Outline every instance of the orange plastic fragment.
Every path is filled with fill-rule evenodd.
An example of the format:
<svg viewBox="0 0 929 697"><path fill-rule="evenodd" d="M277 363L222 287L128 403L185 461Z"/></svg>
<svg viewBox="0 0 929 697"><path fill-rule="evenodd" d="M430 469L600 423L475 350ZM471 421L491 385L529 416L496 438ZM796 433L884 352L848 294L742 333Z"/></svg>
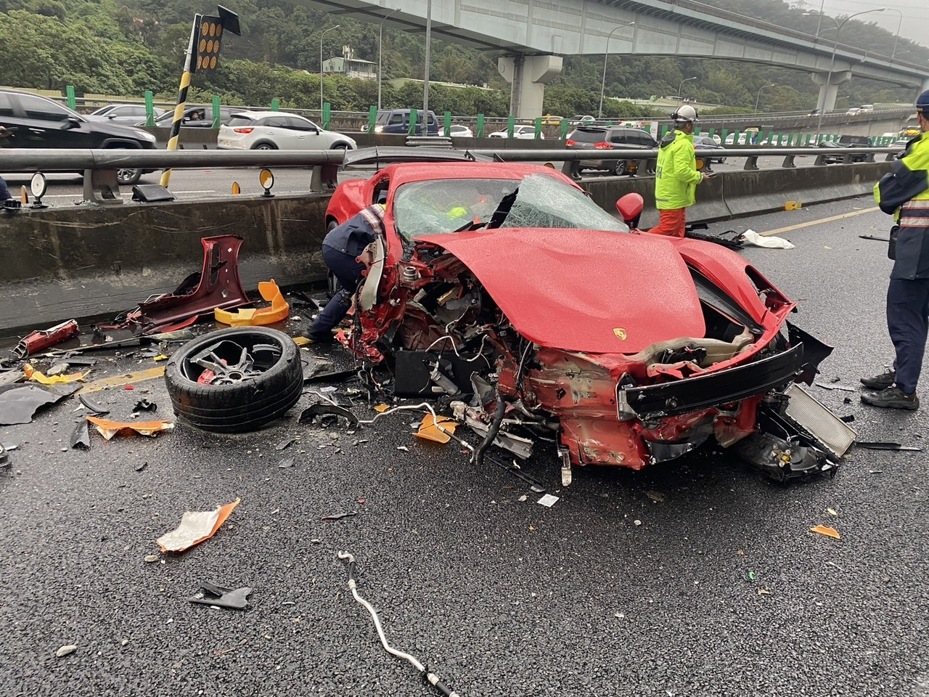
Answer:
<svg viewBox="0 0 929 697"><path fill-rule="evenodd" d="M810 528L810 531L821 535L835 539L841 539L840 533L834 528L820 524Z"/></svg>
<svg viewBox="0 0 929 697"><path fill-rule="evenodd" d="M154 437L158 432L174 430L174 423L159 420L151 421L120 422L87 415L86 420L95 426L96 430L107 440L111 440L115 436L120 433L130 434L134 432L139 435Z"/></svg>
<svg viewBox="0 0 929 697"><path fill-rule="evenodd" d="M232 312L219 308L214 309L214 318L221 323L236 327L243 326L258 326L274 324L286 319L289 314L289 306L275 281L271 279L270 281L259 282L258 289L262 298L271 303L270 307L254 308L245 308Z"/></svg>
<svg viewBox="0 0 929 697"><path fill-rule="evenodd" d="M65 384L78 381L83 381L89 372L79 373L74 373L66 375L47 376L40 371L36 370L32 365L27 363L23 367L23 373L25 378L30 381L36 382L45 385Z"/></svg>
<svg viewBox="0 0 929 697"><path fill-rule="evenodd" d="M422 420L419 428L415 435L422 439L445 444L451 440L451 436L454 432L457 424L453 419L446 417L439 417L436 419L431 413L425 415Z"/></svg>
<svg viewBox="0 0 929 697"><path fill-rule="evenodd" d="M242 499L238 498L234 501L220 506L213 511L185 512L182 516L181 522L177 528L160 537L156 542L162 552L182 552L196 545L213 537Z"/></svg>

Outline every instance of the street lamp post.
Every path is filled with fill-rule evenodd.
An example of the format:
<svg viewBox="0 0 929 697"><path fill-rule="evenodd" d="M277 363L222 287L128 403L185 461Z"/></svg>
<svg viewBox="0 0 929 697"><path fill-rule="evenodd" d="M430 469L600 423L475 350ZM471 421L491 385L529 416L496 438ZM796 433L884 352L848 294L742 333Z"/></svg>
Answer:
<svg viewBox="0 0 929 697"><path fill-rule="evenodd" d="M759 103L761 93L765 88L770 87L775 85L775 83L766 83L760 87L757 93L756 98L754 109L754 113L756 114L758 113Z"/></svg>
<svg viewBox="0 0 929 697"><path fill-rule="evenodd" d="M678 95L679 100L683 101L682 87L685 82L694 80L698 79L697 76L692 76L694 77L683 78L679 84Z"/></svg>
<svg viewBox="0 0 929 697"><path fill-rule="evenodd" d="M891 63L894 59L902 27L903 15L902 11L896 8L889 8L884 8L888 11L897 13L899 18L898 25L894 40L891 57Z"/></svg>
<svg viewBox="0 0 929 697"><path fill-rule="evenodd" d="M379 24L378 53L378 61L377 94L377 108L379 112L382 107L382 56L383 30L384 24L387 19L394 14L399 11L400 8L395 8L393 11L384 16Z"/></svg>
<svg viewBox="0 0 929 697"><path fill-rule="evenodd" d="M326 33L333 30L338 29L341 25L335 25L335 26L325 29L320 34L320 121L323 117L323 107L324 103L323 88L323 38Z"/></svg>
<svg viewBox="0 0 929 697"><path fill-rule="evenodd" d="M612 36L616 31L627 26L635 25L634 21L625 22L613 28L609 33L606 41L606 45L604 53L604 61L602 73L601 87L598 111L598 119L602 118L602 109L604 97L606 72L607 66L607 61L609 53L609 43Z"/></svg>
<svg viewBox="0 0 929 697"><path fill-rule="evenodd" d="M830 62L830 66L825 85L825 97L818 114L816 133L816 140L818 143L821 133L821 125L824 113L832 76L834 70L835 58L838 43L839 35L843 27L852 19L859 16L870 13L882 12L887 8L876 8L855 13L846 17L841 22L830 16L829 19L835 23L836 28Z"/></svg>

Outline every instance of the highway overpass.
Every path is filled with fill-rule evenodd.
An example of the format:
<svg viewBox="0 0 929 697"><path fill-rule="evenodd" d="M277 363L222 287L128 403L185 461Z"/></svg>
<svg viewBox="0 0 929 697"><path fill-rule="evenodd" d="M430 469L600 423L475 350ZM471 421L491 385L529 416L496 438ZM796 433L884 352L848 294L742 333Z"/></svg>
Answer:
<svg viewBox="0 0 929 697"><path fill-rule="evenodd" d="M545 84L560 75L564 55L602 55L606 53L645 56L653 55L710 58L745 61L807 71L820 86L818 106L826 111L834 109L838 85L855 76L921 89L929 88L926 67L867 53L855 47L829 41L690 0L558 0L338 0L306 0L326 7L334 14L346 14L384 24L388 27L423 30L430 8L432 31L441 38L499 52L498 69L513 86L512 112L521 119L540 115Z"/></svg>

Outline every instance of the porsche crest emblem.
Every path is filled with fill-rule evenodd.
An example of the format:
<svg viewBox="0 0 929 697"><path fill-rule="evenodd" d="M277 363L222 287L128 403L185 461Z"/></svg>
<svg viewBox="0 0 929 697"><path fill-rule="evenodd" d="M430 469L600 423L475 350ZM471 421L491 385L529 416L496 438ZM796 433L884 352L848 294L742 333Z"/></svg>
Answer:
<svg viewBox="0 0 929 697"><path fill-rule="evenodd" d="M616 327L618 328L613 328L613 332L616 337L621 341L625 341L627 337L627 333L625 329L620 327Z"/></svg>

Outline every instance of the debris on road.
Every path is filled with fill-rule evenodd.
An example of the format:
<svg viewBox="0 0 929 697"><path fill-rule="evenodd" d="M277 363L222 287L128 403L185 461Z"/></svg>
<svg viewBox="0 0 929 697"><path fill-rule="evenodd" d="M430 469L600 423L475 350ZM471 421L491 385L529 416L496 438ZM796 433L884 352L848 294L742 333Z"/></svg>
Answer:
<svg viewBox="0 0 929 697"><path fill-rule="evenodd" d="M450 442L458 424L451 417L436 417L434 414L428 413L423 418L415 434L418 438L443 444Z"/></svg>
<svg viewBox="0 0 929 697"><path fill-rule="evenodd" d="M65 384L83 381L90 372L76 373L64 375L47 376L41 372L35 369L32 365L27 363L23 367L23 374L27 380L48 386L51 385Z"/></svg>
<svg viewBox="0 0 929 697"><path fill-rule="evenodd" d="M164 421L129 422L122 422L91 416L85 416L86 420L95 426L96 430L108 441L118 434L129 435L133 433L144 436L153 437L158 433L173 430L175 423Z"/></svg>
<svg viewBox="0 0 929 697"><path fill-rule="evenodd" d="M272 279L268 281L258 282L259 293L263 300L271 303L270 307L256 308L243 308L233 312L217 307L214 311L214 317L219 323L235 327L272 325L282 321L288 317L290 308L275 281Z"/></svg>
<svg viewBox="0 0 929 697"><path fill-rule="evenodd" d="M837 540L841 539L840 533L832 527L819 524L810 528L811 532Z"/></svg>
<svg viewBox="0 0 929 697"><path fill-rule="evenodd" d="M424 680L434 687L438 692L446 697L459 697L458 693L442 682L438 675L424 666L415 656L393 648L388 643L377 612L372 605L357 592L357 584L354 578L355 562L353 555L345 551L339 551L337 555L339 560L346 564L348 579L348 586L355 600L365 608L372 618L380 641L384 649L391 655L408 662L420 673Z"/></svg>
<svg viewBox="0 0 929 697"><path fill-rule="evenodd" d="M741 239L743 243L751 246L775 249L793 249L796 247L792 243L782 238L774 236L763 236L750 228L742 233Z"/></svg>
<svg viewBox="0 0 929 697"><path fill-rule="evenodd" d="M325 427L332 425L338 425L342 419L348 428L353 428L358 426L359 422L357 418L352 412L345 408L332 404L314 404L303 411L298 419L298 423L305 424L312 424L316 422Z"/></svg>
<svg viewBox="0 0 929 697"><path fill-rule="evenodd" d="M147 399L143 398L138 401L133 408L133 412L153 412L157 411L157 404L152 402Z"/></svg>
<svg viewBox="0 0 929 697"><path fill-rule="evenodd" d="M70 437L70 447L73 449L78 448L86 450L90 449L90 436L88 424L85 418L76 423L76 425Z"/></svg>
<svg viewBox="0 0 929 697"><path fill-rule="evenodd" d="M157 554L149 554L144 557L143 560L146 563L154 563L158 562L161 558L161 556Z"/></svg>
<svg viewBox="0 0 929 697"><path fill-rule="evenodd" d="M859 441L855 444L861 448L873 450L898 451L922 452L924 448L917 446L905 446L899 443L895 442L869 441Z"/></svg>
<svg viewBox="0 0 929 697"><path fill-rule="evenodd" d="M5 474L10 471L12 462L8 454L7 453L7 449L0 443L0 472Z"/></svg>
<svg viewBox="0 0 929 697"><path fill-rule="evenodd" d="M11 352L15 358L22 359L68 340L79 334L79 328L76 320L68 320L45 330L36 330L23 337L14 347Z"/></svg>
<svg viewBox="0 0 929 697"><path fill-rule="evenodd" d="M98 416L109 414L109 410L99 406L90 401L83 393L78 395L78 399L83 406L89 411Z"/></svg>
<svg viewBox="0 0 929 697"><path fill-rule="evenodd" d="M56 650L55 655L56 657L61 658L71 654L75 652L79 648L75 645L63 645Z"/></svg>
<svg viewBox="0 0 929 697"><path fill-rule="evenodd" d="M161 378L165 372L165 368L161 366L150 368L100 379L85 384L81 389L81 394L84 395L100 391L112 387L124 387L131 389L138 383L154 379Z"/></svg>
<svg viewBox="0 0 929 697"><path fill-rule="evenodd" d="M543 506L551 508L560 498L551 494L546 494L540 498L537 503Z"/></svg>
<svg viewBox="0 0 929 697"><path fill-rule="evenodd" d="M78 385L59 386L49 389L45 389L36 385L27 385L25 386L12 386L8 389L0 390L0 426L31 423L34 415L41 407L57 403L80 389Z"/></svg>
<svg viewBox="0 0 929 697"><path fill-rule="evenodd" d="M278 464L278 468L285 469L294 467L295 461L295 457L288 457L281 460Z"/></svg>
<svg viewBox="0 0 929 697"><path fill-rule="evenodd" d="M826 509L826 512L830 515L834 517L838 517L838 513L835 509L830 507Z"/></svg>
<svg viewBox="0 0 929 697"><path fill-rule="evenodd" d="M202 582L200 591L194 596L188 599L191 603L207 605L211 607L241 610L249 608L247 597L252 593L252 588L244 587L233 589L224 588L207 582Z"/></svg>
<svg viewBox="0 0 929 697"><path fill-rule="evenodd" d="M242 499L238 499L234 501L220 506L213 511L185 512L179 526L156 540L161 551L179 553L213 537Z"/></svg>
<svg viewBox="0 0 929 697"><path fill-rule="evenodd" d="M814 384L819 387L829 390L836 390L852 392L856 392L857 388L831 383L824 383L820 381L816 381Z"/></svg>
<svg viewBox="0 0 929 697"><path fill-rule="evenodd" d="M320 518L321 521L335 521L350 517L356 516L358 512L352 511L349 512L334 514L325 515Z"/></svg>

